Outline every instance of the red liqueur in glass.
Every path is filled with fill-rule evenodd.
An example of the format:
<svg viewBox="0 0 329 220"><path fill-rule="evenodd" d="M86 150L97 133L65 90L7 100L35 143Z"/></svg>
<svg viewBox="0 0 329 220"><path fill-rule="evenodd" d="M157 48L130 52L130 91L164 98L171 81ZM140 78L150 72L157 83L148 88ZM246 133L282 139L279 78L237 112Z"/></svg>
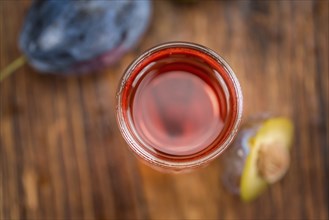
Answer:
<svg viewBox="0 0 329 220"><path fill-rule="evenodd" d="M209 49L199 45L181 42L172 42L155 47L147 51L134 61L126 71L119 87L117 98L117 115L119 127L130 148L142 159L157 168L169 171L178 171L197 167L207 163L218 156L229 144L236 132L242 113L242 98L240 86L233 72L223 59Z"/></svg>

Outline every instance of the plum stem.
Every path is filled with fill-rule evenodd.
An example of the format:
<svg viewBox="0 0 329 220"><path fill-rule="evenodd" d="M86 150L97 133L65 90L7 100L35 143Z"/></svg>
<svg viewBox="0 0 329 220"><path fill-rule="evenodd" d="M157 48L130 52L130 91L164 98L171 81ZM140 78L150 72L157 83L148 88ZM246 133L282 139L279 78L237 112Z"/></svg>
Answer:
<svg viewBox="0 0 329 220"><path fill-rule="evenodd" d="M26 59L25 56L22 56L20 57L15 60L2 70L1 69L0 76L0 82L10 75L16 71L14 70L16 70L22 66L26 63Z"/></svg>

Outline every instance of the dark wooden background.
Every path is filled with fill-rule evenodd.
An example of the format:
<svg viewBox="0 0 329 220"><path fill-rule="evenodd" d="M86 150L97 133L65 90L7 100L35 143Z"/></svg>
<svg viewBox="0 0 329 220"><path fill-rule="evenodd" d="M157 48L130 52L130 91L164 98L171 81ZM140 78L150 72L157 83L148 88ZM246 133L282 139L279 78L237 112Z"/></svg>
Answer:
<svg viewBox="0 0 329 220"><path fill-rule="evenodd" d="M81 77L61 78L40 75L27 65L0 84L1 107L0 123L0 219L146 219L328 219L328 80L328 20L329 1L248 1L202 1L193 5L179 5L169 1L155 1L152 24L137 49L126 55L118 64L99 73ZM249 204L242 203L239 198L228 193L221 184L221 157L205 168L187 174L171 175L157 172L136 161L120 134L115 121L115 94L119 79L126 66L141 52L159 43L174 40L182 40L196 42L212 48L224 57L234 69L242 85L245 99L244 118L260 112L268 111L290 116L296 125L296 135L292 153L292 162L290 170L284 179L270 188L257 200ZM17 37L30 1L10 0L0 0L1 70L20 55L17 45Z"/></svg>

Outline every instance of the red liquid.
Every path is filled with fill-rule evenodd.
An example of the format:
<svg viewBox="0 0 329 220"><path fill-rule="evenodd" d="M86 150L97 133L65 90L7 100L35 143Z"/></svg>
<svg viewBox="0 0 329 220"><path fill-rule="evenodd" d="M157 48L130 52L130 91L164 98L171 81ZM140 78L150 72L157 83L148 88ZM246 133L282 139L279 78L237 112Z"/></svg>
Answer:
<svg viewBox="0 0 329 220"><path fill-rule="evenodd" d="M132 95L129 101L130 109L130 117L135 131L138 135L141 142L156 152L169 155L180 156L192 155L201 152L211 145L220 135L223 129L226 116L228 110L227 105L222 87L216 79L215 81L216 72L200 60L192 57L180 56L170 57L152 63L143 69L145 71L141 77L136 77L132 82L133 90Z"/></svg>

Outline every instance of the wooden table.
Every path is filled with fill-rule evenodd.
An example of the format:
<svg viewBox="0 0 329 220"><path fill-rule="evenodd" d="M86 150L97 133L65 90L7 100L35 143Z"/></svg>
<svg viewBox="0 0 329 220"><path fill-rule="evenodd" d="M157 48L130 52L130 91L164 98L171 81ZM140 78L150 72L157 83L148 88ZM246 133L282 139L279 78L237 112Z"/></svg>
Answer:
<svg viewBox="0 0 329 220"><path fill-rule="evenodd" d="M41 75L26 65L0 84L1 105L0 110L1 135L0 144L0 219L172 219L328 219L328 81L328 19L329 1L321 1L204 1L190 5L179 5L169 1L154 1L153 23L137 49L126 55L118 64L99 73L81 77L60 78ZM265 111L286 115L292 118L296 127L296 134L292 154L291 168L284 179L270 188L257 200L248 204L242 203L239 198L228 193L221 183L221 157L207 167L187 174L173 175L160 173L139 163L130 152L117 127L115 119L115 95L118 82L125 68L136 56L146 49L159 43L180 40L196 42L212 48L224 57L234 69L242 85L245 99L244 118ZM29 1L0 0L1 70L20 55L17 45L17 39L24 16L29 6Z"/></svg>

